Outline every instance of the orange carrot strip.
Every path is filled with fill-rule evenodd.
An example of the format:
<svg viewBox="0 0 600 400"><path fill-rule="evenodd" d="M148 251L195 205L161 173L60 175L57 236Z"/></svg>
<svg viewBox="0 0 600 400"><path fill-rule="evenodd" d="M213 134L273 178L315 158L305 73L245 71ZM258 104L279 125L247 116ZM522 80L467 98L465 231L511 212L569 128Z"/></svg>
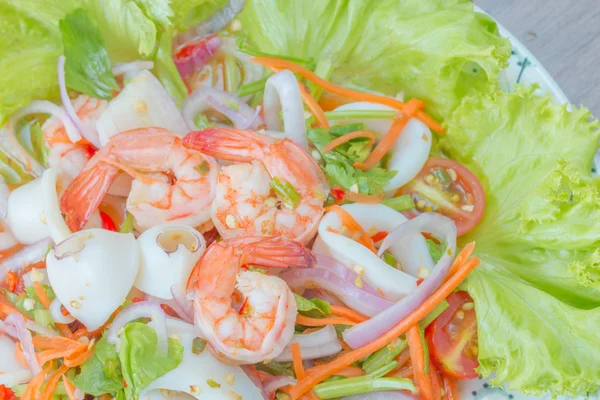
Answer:
<svg viewBox="0 0 600 400"><path fill-rule="evenodd" d="M335 212L340 218L342 220L342 224L351 231L355 232L360 234L359 243L366 247L374 253L377 254L377 251L370 237L364 230L360 224L353 218L351 214L341 207L336 205L333 205L326 208L326 212Z"/></svg>
<svg viewBox="0 0 600 400"><path fill-rule="evenodd" d="M456 257L454 261L449 270L447 277L451 277L456 271L470 256L473 252L475 248L475 242L471 242L466 245Z"/></svg>
<svg viewBox="0 0 600 400"><path fill-rule="evenodd" d="M64 363L67 367L72 368L79 366L83 364L93 357L94 353L94 347L90 347L89 349L85 351L80 353L76 352L71 355L64 358Z"/></svg>
<svg viewBox="0 0 600 400"><path fill-rule="evenodd" d="M306 375L302 361L301 351L299 343L292 343L290 349L292 354L294 371L296 375L297 379L304 379Z"/></svg>
<svg viewBox="0 0 600 400"><path fill-rule="evenodd" d="M46 350L38 352L36 356L37 356L38 363L42 366L48 362L57 359L63 358L68 356L72 354L74 350L68 349L64 350Z"/></svg>
<svg viewBox="0 0 600 400"><path fill-rule="evenodd" d="M352 326L357 324L356 322L346 318L340 317L316 318L312 318L308 317L298 314L296 318L296 323L302 325L312 327L338 324L343 325L350 325Z"/></svg>
<svg viewBox="0 0 600 400"><path fill-rule="evenodd" d="M443 395L444 400L458 400L458 397L456 393L456 388L455 381L444 374L442 377L442 379L444 390L444 397Z"/></svg>
<svg viewBox="0 0 600 400"><path fill-rule="evenodd" d="M0 301L0 315L3 319L7 316L12 313L17 313L21 315L24 319L25 321L30 320L30 318L26 316L26 315L10 305L7 304Z"/></svg>
<svg viewBox="0 0 600 400"><path fill-rule="evenodd" d="M440 374L437 370L432 364L430 370L431 381L431 385L432 399L435 400L442 400L442 387L443 383L442 383Z"/></svg>
<svg viewBox="0 0 600 400"><path fill-rule="evenodd" d="M40 302L45 309L49 309L51 302L47 296L44 289L40 283L38 282L33 282L33 286L35 293L37 296Z"/></svg>
<svg viewBox="0 0 600 400"><path fill-rule="evenodd" d="M33 343L35 347L41 350L64 350L66 349L74 351L81 350L87 347L87 344L66 338L58 336L51 336L37 335L33 337Z"/></svg>
<svg viewBox="0 0 600 400"><path fill-rule="evenodd" d="M425 106L422 101L415 99L411 99L407 104L403 112L403 116L395 120L390 129L371 153L363 162L356 162L354 166L362 170L367 170L373 167L382 160L385 155L392 147L412 117Z"/></svg>
<svg viewBox="0 0 600 400"><path fill-rule="evenodd" d="M299 83L299 86L302 98L307 105L310 110L317 119L318 123L321 128L329 129L330 127L328 120L323 110L318 103L312 96L309 92L307 88L301 83Z"/></svg>
<svg viewBox="0 0 600 400"><path fill-rule="evenodd" d="M389 97L370 93L362 92L338 86L320 77L311 71L290 61L268 57L256 57L249 60L271 69L288 69L297 74L316 84L329 92L345 97L361 101L373 102L390 106L403 112L405 105L403 102L397 100ZM440 133L444 133L444 128L421 110L417 116L423 123L436 132Z"/></svg>
<svg viewBox="0 0 600 400"><path fill-rule="evenodd" d="M420 336L418 325L413 325L406 334L406 337L410 351L411 360L413 367L415 379L415 382L418 388L420 397L424 400L432 400L431 378L429 373L425 373L425 355Z"/></svg>
<svg viewBox="0 0 600 400"><path fill-rule="evenodd" d="M341 317L345 317L359 323L368 320L369 318L358 312L352 309L343 306L331 305L332 313L336 315Z"/></svg>
<svg viewBox="0 0 600 400"><path fill-rule="evenodd" d="M57 370L50 375L50 377L46 383L46 386L40 399L41 400L52 400L53 395L59 381L63 374L67 372L69 368L66 365L62 364Z"/></svg>
<svg viewBox="0 0 600 400"><path fill-rule="evenodd" d="M394 371L391 372L385 375L385 377L402 378L407 378L412 379L414 375L413 367L411 366L407 366L409 367L402 368L398 370Z"/></svg>
<svg viewBox="0 0 600 400"><path fill-rule="evenodd" d="M47 375L53 367L51 365L43 369L40 373L39 373L28 383L26 388L22 396L21 395L21 400L39 400L39 392L45 380Z"/></svg>
<svg viewBox="0 0 600 400"><path fill-rule="evenodd" d="M447 296L453 292L468 275L481 261L475 257L466 262L450 279L443 283L435 293L413 312L393 328L372 342L362 347L347 353L339 357L333 361L325 365L326 367L300 381L290 389L292 400L296 400L300 395L306 392L319 383L355 362L389 344L395 339L406 332L411 326L415 325L443 301Z"/></svg>
<svg viewBox="0 0 600 400"><path fill-rule="evenodd" d="M345 143L349 142L351 140L359 138L365 138L369 139L369 147L375 142L375 138L373 133L366 131L355 131L346 134L342 136L336 138L322 148L322 152L326 153Z"/></svg>
<svg viewBox="0 0 600 400"><path fill-rule="evenodd" d="M66 375L62 374L62 378L66 393L69 398L69 400L77 400L76 396L75 395L75 388L72 382L68 379Z"/></svg>

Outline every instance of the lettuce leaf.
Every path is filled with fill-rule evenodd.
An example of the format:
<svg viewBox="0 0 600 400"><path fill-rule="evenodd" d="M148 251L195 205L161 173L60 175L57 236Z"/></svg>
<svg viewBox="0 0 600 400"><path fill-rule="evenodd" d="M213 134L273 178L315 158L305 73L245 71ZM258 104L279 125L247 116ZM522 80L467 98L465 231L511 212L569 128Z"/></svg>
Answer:
<svg viewBox="0 0 600 400"><path fill-rule="evenodd" d="M67 86L72 89L89 96L108 100L112 98L113 91L119 88L112 72L109 58L98 27L85 10L77 9L66 16L59 23L66 60L65 67Z"/></svg>
<svg viewBox="0 0 600 400"><path fill-rule="evenodd" d="M227 4L230 0L171 0L171 7L174 13L174 17L173 19L175 28L180 31L185 31L211 17L214 13Z"/></svg>
<svg viewBox="0 0 600 400"><path fill-rule="evenodd" d="M477 228L461 240L462 244L475 240L477 244L476 253L483 262L466 282L465 287L474 299L478 318L480 371L483 375L496 374L492 382L496 385L509 384L511 388L526 394L540 395L545 392L580 396L598 389L600 382L600 348L597 343L597 328L600 321L600 187L598 181L591 177L592 157L598 145L600 125L585 108L571 110L553 103L549 97L536 97L533 88L508 94L499 91L483 96L467 98L449 121L447 136L440 145L448 155L467 166L480 178L487 195L485 216Z"/></svg>
<svg viewBox="0 0 600 400"><path fill-rule="evenodd" d="M485 15L473 11L472 1L468 0L407 0L337 0L310 1L302 0L249 0L240 17L248 42L258 50L270 53L331 62L333 69L331 80L342 85L355 85L391 95L403 90L407 98L417 97L426 101L429 113L438 118L448 118L466 93L475 90L485 92L497 82L497 75L506 65L511 49L509 41L500 37L495 23Z"/></svg>
<svg viewBox="0 0 600 400"><path fill-rule="evenodd" d="M98 341L95 348L95 352L93 357L82 365L80 373L74 379L74 385L86 393L95 396L100 396L107 393L113 393L120 391L124 388L122 375L120 372L120 362L114 345L109 344L104 334L102 339ZM111 368L112 364L119 368Z"/></svg>

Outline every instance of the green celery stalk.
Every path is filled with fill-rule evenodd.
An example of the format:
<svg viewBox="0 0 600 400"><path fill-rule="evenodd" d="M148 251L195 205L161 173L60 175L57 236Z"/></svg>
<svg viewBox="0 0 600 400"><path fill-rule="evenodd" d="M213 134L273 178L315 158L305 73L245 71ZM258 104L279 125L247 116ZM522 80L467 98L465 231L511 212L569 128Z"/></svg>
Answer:
<svg viewBox="0 0 600 400"><path fill-rule="evenodd" d="M238 87L237 93L238 97L243 97L257 93L263 91L268 77L242 85Z"/></svg>
<svg viewBox="0 0 600 400"><path fill-rule="evenodd" d="M49 310L41 309L35 309L33 312L34 317L34 321L40 325L46 327L51 327L54 323L54 321Z"/></svg>
<svg viewBox="0 0 600 400"><path fill-rule="evenodd" d="M427 374L429 373L430 356L428 344L427 343L424 336L424 330L423 328L419 328L420 339L424 350L424 373Z"/></svg>
<svg viewBox="0 0 600 400"><path fill-rule="evenodd" d="M251 56L258 57L265 57L281 59L290 61L300 65L312 71L316 68L316 64L313 58L307 60L299 58L294 57L268 53L260 51L250 46L245 42L244 38L240 38L237 42L238 48L241 51Z"/></svg>
<svg viewBox="0 0 600 400"><path fill-rule="evenodd" d="M120 233L129 233L133 232L134 228L134 222L133 215L129 213L127 213L127 215L121 226L119 230Z"/></svg>
<svg viewBox="0 0 600 400"><path fill-rule="evenodd" d="M391 110L351 110L347 111L333 111L325 112L326 117L330 120L360 119L393 119L397 115L397 111Z"/></svg>
<svg viewBox="0 0 600 400"><path fill-rule="evenodd" d="M392 341L389 345L382 348L375 352L367 358L362 365L362 369L368 374L370 374L388 364L392 362L407 346L407 342L399 338Z"/></svg>
<svg viewBox="0 0 600 400"><path fill-rule="evenodd" d="M224 60L225 74L225 89L230 93L235 93L238 89L240 85L239 69L236 58L231 55L226 55Z"/></svg>
<svg viewBox="0 0 600 400"><path fill-rule="evenodd" d="M400 378L377 378L367 375L362 377L350 378L338 381L332 381L320 383L314 387L314 393L321 399L330 399L358 394L380 391L397 390L406 390L415 393L416 389L412 381L408 379Z"/></svg>
<svg viewBox="0 0 600 400"><path fill-rule="evenodd" d="M398 361L393 361L389 363L367 374L367 375L372 377L375 378L380 378L384 376L388 373L395 369L398 365Z"/></svg>
<svg viewBox="0 0 600 400"><path fill-rule="evenodd" d="M449 307L449 303L445 300L441 303L428 314L426 315L424 319L419 322L420 329L424 329L428 326L440 315Z"/></svg>
<svg viewBox="0 0 600 400"><path fill-rule="evenodd" d="M274 177L271 183L271 187L282 200L286 206L291 208L295 208L299 205L301 200L301 196L291 183L278 177Z"/></svg>
<svg viewBox="0 0 600 400"><path fill-rule="evenodd" d="M396 197L389 199L383 200L382 203L387 206L399 212L415 209L415 205L413 200L410 195L404 195Z"/></svg>
<svg viewBox="0 0 600 400"><path fill-rule="evenodd" d="M342 136L348 133L359 131L364 131L365 127L364 123L352 123L354 124L342 125L337 125L333 127L330 129L330 133L335 136Z"/></svg>
<svg viewBox="0 0 600 400"><path fill-rule="evenodd" d="M315 71L314 71L316 75L326 80L329 80L333 71L333 64L330 59L322 59L317 62ZM313 98L317 101L319 100L323 92L323 88L319 86L312 82L308 82L307 86Z"/></svg>

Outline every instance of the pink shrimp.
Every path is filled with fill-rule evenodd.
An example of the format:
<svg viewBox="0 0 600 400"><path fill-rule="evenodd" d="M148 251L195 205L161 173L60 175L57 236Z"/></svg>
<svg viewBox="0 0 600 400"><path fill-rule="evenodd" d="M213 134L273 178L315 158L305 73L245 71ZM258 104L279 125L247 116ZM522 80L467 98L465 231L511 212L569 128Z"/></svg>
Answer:
<svg viewBox="0 0 600 400"><path fill-rule="evenodd" d="M246 265L275 268L300 267L313 267L316 262L311 252L300 244L283 238L265 237L247 237L214 242L196 265L188 283L188 292L193 295L196 327L201 335L208 341L219 357L240 363L253 363L274 358L280 353L292 338L297 312L296 304L293 294L285 282L278 277L242 268ZM233 304L233 298L237 295L242 295L242 307L238 311Z"/></svg>
<svg viewBox="0 0 600 400"><path fill-rule="evenodd" d="M183 140L183 145L221 159L243 163L223 167L219 176L215 199L212 206L212 216L213 222L223 238L231 238L243 236L281 236L306 244L315 234L324 211L324 204L328 191L328 186L326 178L318 165L302 148L289 139L280 140L267 135L245 130L238 130L226 128L210 128L190 133ZM273 186L275 178L297 197L296 205L290 205Z"/></svg>
<svg viewBox="0 0 600 400"><path fill-rule="evenodd" d="M142 230L161 223L170 222L177 222L196 227L210 220L210 204L214 196L219 165L212 158L195 151L184 148L181 144L181 139L169 131L158 128L144 128L124 132L112 137L105 147L101 148L67 189L61 199L61 209L65 215L67 224L72 231L80 230L100 204L112 183L122 171L134 178L131 190L128 197L126 207L133 216L137 227Z"/></svg>

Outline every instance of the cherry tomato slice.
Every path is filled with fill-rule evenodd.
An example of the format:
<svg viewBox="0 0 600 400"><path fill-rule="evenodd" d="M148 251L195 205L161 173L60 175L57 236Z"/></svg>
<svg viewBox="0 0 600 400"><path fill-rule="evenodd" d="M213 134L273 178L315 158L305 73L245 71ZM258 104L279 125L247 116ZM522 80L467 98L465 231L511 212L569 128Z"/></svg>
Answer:
<svg viewBox="0 0 600 400"><path fill-rule="evenodd" d="M13 391L4 385L0 385L0 400L18 400L18 399Z"/></svg>
<svg viewBox="0 0 600 400"><path fill-rule="evenodd" d="M451 294L447 299L449 306L443 313L426 328L425 335L430 351L431 357L437 368L450 377L463 380L477 378L478 374L475 369L480 365L477 358L478 351L476 314L473 305L473 300L467 292L460 291Z"/></svg>
<svg viewBox="0 0 600 400"><path fill-rule="evenodd" d="M397 195L411 195L416 205L415 209L404 213L407 217L413 218L422 213L434 211L445 215L454 220L457 226L459 236L466 234L476 226L483 216L485 208L485 193L481 184L475 175L469 170L453 160L435 157L431 157L417 176L410 182L398 190Z"/></svg>
<svg viewBox="0 0 600 400"><path fill-rule="evenodd" d="M102 223L103 230L104 229L111 231L117 231L117 228L114 222L110 216L106 213L100 210L100 214Z"/></svg>

